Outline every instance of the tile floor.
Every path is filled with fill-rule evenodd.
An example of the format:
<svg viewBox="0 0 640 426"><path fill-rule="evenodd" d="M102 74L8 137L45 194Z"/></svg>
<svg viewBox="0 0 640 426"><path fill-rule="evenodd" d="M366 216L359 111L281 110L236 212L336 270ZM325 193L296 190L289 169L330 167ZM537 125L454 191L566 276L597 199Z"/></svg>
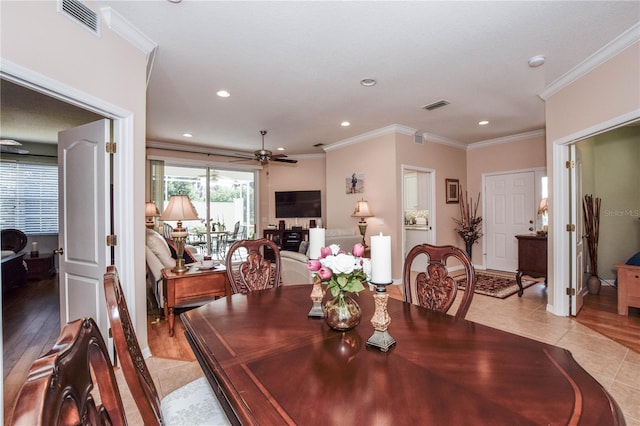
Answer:
<svg viewBox="0 0 640 426"><path fill-rule="evenodd" d="M629 349L585 327L568 317L558 317L546 312L546 289L543 284L537 284L525 290L524 296L520 298L515 295L503 300L480 295L474 296L467 318L472 321L568 349L580 365L601 383L606 390L613 396L623 411L628 426L640 426L640 354ZM147 361L161 396L178 387L202 375L199 365L195 362L169 360L152 357ZM129 424L136 425L143 424L120 373L119 377ZM389 293L397 297L399 291Z"/></svg>

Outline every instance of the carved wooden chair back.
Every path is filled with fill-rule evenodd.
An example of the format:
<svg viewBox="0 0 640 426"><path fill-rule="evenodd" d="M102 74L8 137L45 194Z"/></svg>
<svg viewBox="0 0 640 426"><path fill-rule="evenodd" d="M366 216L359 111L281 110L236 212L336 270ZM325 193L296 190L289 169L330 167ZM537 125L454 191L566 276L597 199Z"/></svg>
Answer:
<svg viewBox="0 0 640 426"><path fill-rule="evenodd" d="M233 244L227 253L226 260L227 273L232 289L233 293L246 293L252 291L277 287L280 283L281 265L281 259L278 247L273 241L264 238L256 240L240 240ZM242 249L246 250L246 258L233 264L234 254ZM268 247L274 255L274 262L264 259L264 252Z"/></svg>
<svg viewBox="0 0 640 426"><path fill-rule="evenodd" d="M133 325L115 266L107 266L107 272L104 276L104 288L109 318L115 347L125 379L142 417L145 425L161 424L160 398L139 346Z"/></svg>
<svg viewBox="0 0 640 426"><path fill-rule="evenodd" d="M464 318L472 301L475 287L475 270L467 254L459 248L452 246L436 246L428 244L422 244L412 248L405 260L403 271L404 301L411 303L416 303L423 307L445 313L450 309L456 297L458 290L458 282L449 275L446 265L448 258L456 258L465 269L466 284L462 300L455 314L456 318ZM411 267L416 257L425 255L429 258L426 270L418 273L413 284L411 280Z"/></svg>
<svg viewBox="0 0 640 426"><path fill-rule="evenodd" d="M107 304L107 308L115 346L124 376L132 396L136 403L145 425L155 425L188 424L193 426L211 424L221 425L228 424L228 419L224 413L206 378L202 377L177 389L160 399L152 378L140 349L119 279L118 273L115 266L108 266L104 279L104 287Z"/></svg>
<svg viewBox="0 0 640 426"><path fill-rule="evenodd" d="M80 425L127 425L124 409L113 370L104 341L93 318L77 319L65 325L52 349L33 363L26 380L19 393L11 423L15 425L48 425L69 424ZM95 388L91 377L95 378L99 394L98 405L91 392Z"/></svg>

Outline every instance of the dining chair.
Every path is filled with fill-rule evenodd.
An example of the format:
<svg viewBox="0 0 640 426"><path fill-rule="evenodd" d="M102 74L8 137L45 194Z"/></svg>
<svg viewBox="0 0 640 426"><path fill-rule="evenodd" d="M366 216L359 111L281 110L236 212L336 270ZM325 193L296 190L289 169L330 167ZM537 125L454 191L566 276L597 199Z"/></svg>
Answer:
<svg viewBox="0 0 640 426"><path fill-rule="evenodd" d="M110 265L104 277L104 287L109 318L115 347L126 382L139 410L145 425L167 425L178 424L201 425L225 425L229 422L206 378L202 377L172 392L160 399L148 368L145 362L139 345L120 283L116 266Z"/></svg>
<svg viewBox="0 0 640 426"><path fill-rule="evenodd" d="M28 375L18 395L10 425L54 425L62 424L105 425L127 425L125 413L121 397L105 343L95 322L90 317L67 323L62 329L56 342L51 350L33 362ZM98 391L94 398L95 389L93 379Z"/></svg>
<svg viewBox="0 0 640 426"><path fill-rule="evenodd" d="M240 240L233 244L227 253L226 258L226 269L228 278L232 288L232 293L247 293L252 291L278 287L280 283L281 265L281 259L279 249L273 241L264 238L255 240ZM234 263L234 257L238 251L246 250L246 257L243 256L243 260ZM272 262L264 258L264 250L269 249L273 251L274 259Z"/></svg>
<svg viewBox="0 0 640 426"><path fill-rule="evenodd" d="M475 270L468 256L463 250L451 245L441 246L422 244L412 248L406 257L403 269L403 279L404 301L417 304L426 308L445 313L450 309L456 297L458 290L458 282L449 275L446 263L449 258L457 259L465 270L466 283L463 297L455 315L458 318L465 318L473 297L475 286ZM412 265L418 256L425 256L429 259L425 270L418 273L413 284L411 281Z"/></svg>

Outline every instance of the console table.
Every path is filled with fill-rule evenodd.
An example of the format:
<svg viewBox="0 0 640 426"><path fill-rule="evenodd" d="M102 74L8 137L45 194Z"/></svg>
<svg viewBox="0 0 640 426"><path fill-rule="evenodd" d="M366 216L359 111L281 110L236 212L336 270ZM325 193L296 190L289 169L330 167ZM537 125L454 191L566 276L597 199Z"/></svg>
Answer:
<svg viewBox="0 0 640 426"><path fill-rule="evenodd" d="M217 298L231 295L231 287L224 267L220 267L215 269L207 269L203 270L191 269L183 273L174 273L171 268L165 268L162 270L164 290L164 312L169 324L169 335L174 336L175 308L198 306Z"/></svg>
<svg viewBox="0 0 640 426"><path fill-rule="evenodd" d="M300 244L304 241L308 239L309 232L308 229L265 229L263 232L263 237L270 240L277 244L280 249L283 250L298 252ZM274 257L266 247L264 255L265 259L273 261Z"/></svg>
<svg viewBox="0 0 640 426"><path fill-rule="evenodd" d="M547 284L547 235L515 235L518 240L518 271L516 275L516 281L519 288L518 295L520 298L523 294L523 288L521 280L522 276L525 275L535 278L540 278L544 277L545 287Z"/></svg>

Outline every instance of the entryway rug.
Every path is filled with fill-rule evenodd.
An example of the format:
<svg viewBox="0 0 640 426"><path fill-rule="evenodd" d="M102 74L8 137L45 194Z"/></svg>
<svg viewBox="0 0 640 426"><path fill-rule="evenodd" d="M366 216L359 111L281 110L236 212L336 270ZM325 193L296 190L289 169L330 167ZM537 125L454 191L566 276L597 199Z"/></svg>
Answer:
<svg viewBox="0 0 640 426"><path fill-rule="evenodd" d="M476 271L476 278L475 293L503 299L517 293L519 289L515 279L515 273L492 271ZM523 276L522 283L524 289L538 282L524 277ZM459 288L466 289L466 277L461 275L460 279L457 279Z"/></svg>

